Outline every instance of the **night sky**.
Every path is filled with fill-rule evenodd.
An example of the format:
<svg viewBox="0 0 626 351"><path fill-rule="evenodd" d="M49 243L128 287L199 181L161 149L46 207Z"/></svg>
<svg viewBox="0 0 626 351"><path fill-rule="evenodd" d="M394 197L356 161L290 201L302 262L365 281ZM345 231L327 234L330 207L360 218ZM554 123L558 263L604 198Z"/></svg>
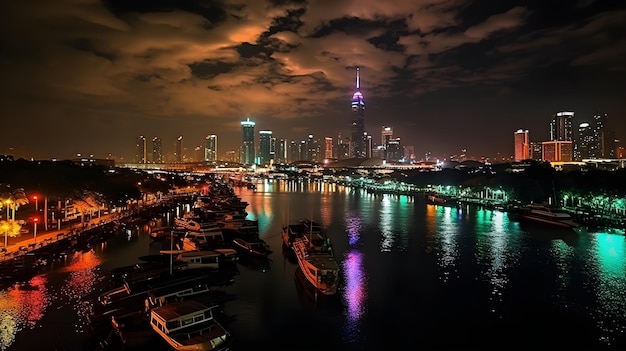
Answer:
<svg viewBox="0 0 626 351"><path fill-rule="evenodd" d="M174 152L175 139L181 134L188 158L210 133L218 135L218 156L241 145L241 121L248 117L257 123L255 131L272 129L274 137L299 141L308 137L349 136L351 117L350 101L355 88L355 67L361 67L361 90L366 103L365 130L379 143L382 126L391 126L403 145L413 145L418 160L427 152L442 159L466 149L468 155L493 157L513 154L513 131L528 128L531 141L548 141L550 117L558 111L575 111L574 125L591 120L595 113L608 113L609 128L615 130L617 138L626 138L626 6L623 1L564 0L510 1L506 0L322 1L80 0L9 0L0 2L0 110L3 134L0 138L0 153L34 159L71 158L78 154L132 161L136 137L161 137L165 156Z"/></svg>

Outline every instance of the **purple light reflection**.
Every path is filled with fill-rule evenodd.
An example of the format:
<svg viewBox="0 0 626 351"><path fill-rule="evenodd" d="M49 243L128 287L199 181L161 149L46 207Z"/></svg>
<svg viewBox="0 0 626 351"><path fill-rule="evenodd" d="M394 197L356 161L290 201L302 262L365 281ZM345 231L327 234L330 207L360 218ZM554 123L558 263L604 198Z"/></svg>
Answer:
<svg viewBox="0 0 626 351"><path fill-rule="evenodd" d="M352 249L345 254L343 263L343 267L345 279L345 288L342 295L347 309L344 330L344 338L348 341L359 340L360 322L361 318L365 313L365 301L367 297L367 279L363 267L363 254L356 249Z"/></svg>

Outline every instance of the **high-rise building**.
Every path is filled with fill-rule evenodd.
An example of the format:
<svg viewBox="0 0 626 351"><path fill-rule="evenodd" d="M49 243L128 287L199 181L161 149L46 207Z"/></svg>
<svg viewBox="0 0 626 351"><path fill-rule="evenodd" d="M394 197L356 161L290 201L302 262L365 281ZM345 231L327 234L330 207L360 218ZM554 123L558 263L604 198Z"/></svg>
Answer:
<svg viewBox="0 0 626 351"><path fill-rule="evenodd" d="M205 141L205 150L204 160L208 162L212 162L217 160L217 151L218 153L217 144L217 135L213 134L211 134L206 136Z"/></svg>
<svg viewBox="0 0 626 351"><path fill-rule="evenodd" d="M289 145L287 139L282 138L277 141L276 146L276 153L275 155L277 164L278 163L284 163L288 162L288 153Z"/></svg>
<svg viewBox="0 0 626 351"><path fill-rule="evenodd" d="M609 129L607 124L608 120L608 114L597 114L593 116L595 124L594 129L594 138L597 144L597 158L615 158L616 154L616 150L615 135L614 131Z"/></svg>
<svg viewBox="0 0 626 351"><path fill-rule="evenodd" d="M517 129L514 133L514 161L520 161L525 160L530 158L530 149L529 134L528 130Z"/></svg>
<svg viewBox="0 0 626 351"><path fill-rule="evenodd" d="M403 155L400 138L392 138L387 141L386 158L389 161L399 161L402 159Z"/></svg>
<svg viewBox="0 0 626 351"><path fill-rule="evenodd" d="M272 135L272 131L268 130L260 130L259 133L259 141L260 139L259 148L259 157L258 164L262 165L266 165L272 163L274 158L274 150L273 141L274 139Z"/></svg>
<svg viewBox="0 0 626 351"><path fill-rule="evenodd" d="M292 140L290 143L289 162L293 162L301 160L300 157L299 145L298 144L295 140Z"/></svg>
<svg viewBox="0 0 626 351"><path fill-rule="evenodd" d="M565 111L563 112L557 112L553 117L550 123L550 141L572 141L572 125L575 112L569 112Z"/></svg>
<svg viewBox="0 0 626 351"><path fill-rule="evenodd" d="M313 162L320 162L320 148L318 140L314 138L313 134L309 134L307 139L306 142L306 156L305 160Z"/></svg>
<svg viewBox="0 0 626 351"><path fill-rule="evenodd" d="M175 162L180 163L184 162L183 161L183 153L182 142L183 136L181 135L176 139L175 148Z"/></svg>
<svg viewBox="0 0 626 351"><path fill-rule="evenodd" d="M324 160L328 160L333 158L333 141L332 137L325 137L324 140Z"/></svg>
<svg viewBox="0 0 626 351"><path fill-rule="evenodd" d="M351 130L351 157L356 158L362 158L367 157L366 146L364 118L365 106L363 95L360 91L360 70L358 66L356 69L356 90L353 95L351 102L352 113Z"/></svg>
<svg viewBox="0 0 626 351"><path fill-rule="evenodd" d="M574 160L580 161L591 158L590 156L594 149L594 131L590 124L586 122L579 124L578 131L577 140L574 146Z"/></svg>
<svg viewBox="0 0 626 351"><path fill-rule="evenodd" d="M382 127L381 138L381 145L385 147L389 140L393 138L393 131L392 127L384 126Z"/></svg>
<svg viewBox="0 0 626 351"><path fill-rule="evenodd" d="M241 163L248 165L251 165L255 163L255 133L254 135L255 122L248 117L245 121L241 121L242 131L242 136L241 159Z"/></svg>
<svg viewBox="0 0 626 351"><path fill-rule="evenodd" d="M135 156L135 161L136 163L140 163L142 164L147 163L147 147L146 138L142 135L141 135L136 139Z"/></svg>
<svg viewBox="0 0 626 351"><path fill-rule="evenodd" d="M162 141L160 137L155 136L152 140L152 162L158 164L163 163L163 158Z"/></svg>

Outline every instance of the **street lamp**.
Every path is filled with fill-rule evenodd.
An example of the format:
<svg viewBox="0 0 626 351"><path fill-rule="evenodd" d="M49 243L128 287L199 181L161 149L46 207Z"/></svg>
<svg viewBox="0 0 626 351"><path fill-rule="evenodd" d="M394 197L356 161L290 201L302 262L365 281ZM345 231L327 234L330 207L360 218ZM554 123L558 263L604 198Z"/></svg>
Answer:
<svg viewBox="0 0 626 351"><path fill-rule="evenodd" d="M34 244L36 244L37 234L37 225L40 217L36 216L32 219L34 223Z"/></svg>
<svg viewBox="0 0 626 351"><path fill-rule="evenodd" d="M38 196L36 195L34 195L33 198L35 201L35 212L39 211L38 210Z"/></svg>

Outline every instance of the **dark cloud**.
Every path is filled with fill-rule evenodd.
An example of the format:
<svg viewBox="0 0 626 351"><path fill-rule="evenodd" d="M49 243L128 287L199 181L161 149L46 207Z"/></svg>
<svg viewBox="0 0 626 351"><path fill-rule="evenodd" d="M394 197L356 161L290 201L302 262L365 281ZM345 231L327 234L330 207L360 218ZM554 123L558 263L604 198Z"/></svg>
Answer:
<svg viewBox="0 0 626 351"><path fill-rule="evenodd" d="M192 145L201 144L207 134L218 134L221 151L238 149L241 134L239 122L249 115L261 130L273 130L276 137L299 140L311 133L319 137L349 134L350 100L355 87L355 66L361 67L363 92L367 106L366 131L377 136L382 125L392 126L405 145L414 145L418 157L427 151L442 157L464 148L472 155L512 154L512 131L528 128L534 141L547 137L549 117L560 109L574 110L580 122L599 112L607 112L618 137L626 138L625 66L626 44L626 7L621 3L601 1L509 1L421 0L388 2L374 0L326 1L78 0L0 2L0 112L6 129L11 131L0 140L1 151L34 158L70 157L78 153L131 158L136 135L161 136L166 154L180 134Z"/></svg>

